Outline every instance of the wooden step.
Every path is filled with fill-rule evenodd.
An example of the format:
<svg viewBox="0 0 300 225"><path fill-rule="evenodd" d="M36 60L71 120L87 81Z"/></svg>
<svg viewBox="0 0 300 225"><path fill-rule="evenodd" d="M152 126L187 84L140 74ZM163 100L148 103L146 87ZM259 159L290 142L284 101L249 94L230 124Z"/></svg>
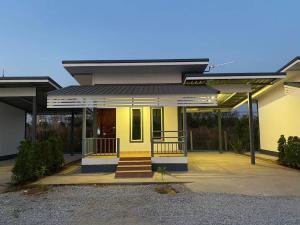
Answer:
<svg viewBox="0 0 300 225"><path fill-rule="evenodd" d="M136 161L130 160L132 161L119 161L118 164L121 165L150 165L152 164L151 160L140 160Z"/></svg>
<svg viewBox="0 0 300 225"><path fill-rule="evenodd" d="M120 157L120 161L134 161L147 160L151 160L151 157Z"/></svg>
<svg viewBox="0 0 300 225"><path fill-rule="evenodd" d="M137 170L133 171L117 171L115 175L116 178L148 178L153 176L153 172L148 170Z"/></svg>
<svg viewBox="0 0 300 225"><path fill-rule="evenodd" d="M151 171L152 170L152 166L150 165L118 165L117 167L117 171L127 171L142 170L147 170Z"/></svg>

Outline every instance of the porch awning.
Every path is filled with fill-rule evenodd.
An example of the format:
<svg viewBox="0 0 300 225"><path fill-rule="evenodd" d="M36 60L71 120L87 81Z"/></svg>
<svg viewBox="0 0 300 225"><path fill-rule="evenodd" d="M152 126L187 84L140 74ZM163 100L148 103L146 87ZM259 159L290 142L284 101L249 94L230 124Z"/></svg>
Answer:
<svg viewBox="0 0 300 225"><path fill-rule="evenodd" d="M71 86L57 90L48 93L47 102L47 108L101 108L120 107L143 106L217 106L217 98L218 90L205 85L192 86L188 86L180 84L98 84L100 85L88 86Z"/></svg>

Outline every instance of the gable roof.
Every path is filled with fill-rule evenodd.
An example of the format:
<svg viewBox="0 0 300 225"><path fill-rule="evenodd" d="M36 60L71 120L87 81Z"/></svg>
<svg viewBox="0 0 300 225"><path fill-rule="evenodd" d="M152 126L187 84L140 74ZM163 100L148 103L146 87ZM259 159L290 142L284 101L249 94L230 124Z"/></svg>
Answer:
<svg viewBox="0 0 300 225"><path fill-rule="evenodd" d="M284 72L286 71L297 64L298 64L297 69L300 70L300 56L297 56L289 62L278 70L278 72Z"/></svg>

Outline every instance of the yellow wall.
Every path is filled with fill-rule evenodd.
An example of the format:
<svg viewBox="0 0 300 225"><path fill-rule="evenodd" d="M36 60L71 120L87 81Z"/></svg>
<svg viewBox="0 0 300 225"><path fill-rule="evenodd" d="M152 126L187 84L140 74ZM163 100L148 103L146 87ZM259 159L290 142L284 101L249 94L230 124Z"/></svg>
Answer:
<svg viewBox="0 0 300 225"><path fill-rule="evenodd" d="M151 151L150 133L151 127L150 111L150 107L143 107L143 142L131 143L130 140L130 107L121 107L116 109L116 134L117 138L120 138L120 151ZM164 130L178 130L177 107L164 107Z"/></svg>
<svg viewBox="0 0 300 225"><path fill-rule="evenodd" d="M285 94L284 90L284 86L285 85L281 84L276 87L270 91L258 98L259 123L260 131L260 141L261 149L268 150L277 151L277 142L279 138L282 133L286 138L289 136L300 136L300 95L289 95ZM287 81L293 82L300 81L300 72L287 72Z"/></svg>

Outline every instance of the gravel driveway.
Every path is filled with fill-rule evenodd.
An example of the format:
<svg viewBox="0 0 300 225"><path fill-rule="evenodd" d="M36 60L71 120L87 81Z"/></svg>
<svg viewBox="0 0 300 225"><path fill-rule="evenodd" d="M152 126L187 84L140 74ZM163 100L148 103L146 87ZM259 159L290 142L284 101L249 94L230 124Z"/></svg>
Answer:
<svg viewBox="0 0 300 225"><path fill-rule="evenodd" d="M0 194L0 224L96 224L157 224L227 224L231 225L236 224L295 224L300 225L300 197L261 197L224 194L200 193L193 193L183 185L172 185L180 192L176 194L161 194L154 192L156 185L142 185L130 186L124 185L122 186L64 186L52 187L47 191L39 195L24 195L22 191L9 193Z"/></svg>

